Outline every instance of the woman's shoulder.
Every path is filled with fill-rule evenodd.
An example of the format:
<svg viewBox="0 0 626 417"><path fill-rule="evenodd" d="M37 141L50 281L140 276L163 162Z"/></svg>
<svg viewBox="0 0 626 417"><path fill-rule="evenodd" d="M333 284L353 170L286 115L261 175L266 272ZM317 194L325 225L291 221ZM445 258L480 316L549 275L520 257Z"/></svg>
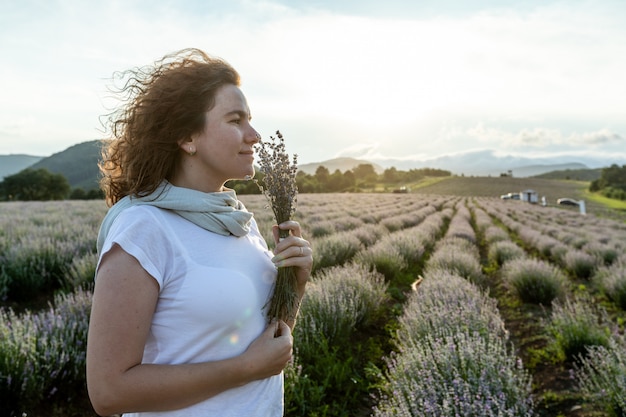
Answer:
<svg viewBox="0 0 626 417"><path fill-rule="evenodd" d="M158 219L159 220L165 220L176 217L174 213L170 210L160 208L155 206L143 204L135 204L125 209L119 213L116 220L121 219L126 222L134 222Z"/></svg>
<svg viewBox="0 0 626 417"><path fill-rule="evenodd" d="M146 205L135 205L126 208L119 213L111 226L111 232L114 234L129 234L131 235L140 231L143 235L160 236L169 233L171 223L177 217L173 212L155 207Z"/></svg>

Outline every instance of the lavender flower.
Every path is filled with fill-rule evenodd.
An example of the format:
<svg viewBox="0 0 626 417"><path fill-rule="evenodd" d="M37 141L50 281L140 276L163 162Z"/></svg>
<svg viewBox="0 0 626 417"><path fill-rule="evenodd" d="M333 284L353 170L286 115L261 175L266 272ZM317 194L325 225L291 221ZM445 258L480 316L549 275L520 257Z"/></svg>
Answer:
<svg viewBox="0 0 626 417"><path fill-rule="evenodd" d="M489 247L488 252L488 256L489 260L500 266L506 262L515 259L519 259L525 257L525 251L515 243L509 240L502 240L494 243Z"/></svg>
<svg viewBox="0 0 626 417"><path fill-rule="evenodd" d="M365 265L350 263L346 265L332 267L321 271L309 282L310 288L307 288L307 297L303 300L297 333L301 351L304 356L314 357L316 353L310 349L319 349L319 340L321 335L332 344L350 343L351 338L357 329L367 324L376 314L387 300L386 285L382 274L371 270Z"/></svg>
<svg viewBox="0 0 626 417"><path fill-rule="evenodd" d="M256 182L262 192L268 200L276 218L277 222L281 223L285 221L290 220L296 209L297 197L297 187L296 183L297 165L297 155L293 154L293 164L289 162L289 157L285 149L284 139L279 130L276 133L278 141L274 137L270 136L271 142L266 142L260 141L257 149L260 159L260 168L264 175L263 180L263 185ZM286 237L289 233L285 231L285 236L281 237Z"/></svg>
<svg viewBox="0 0 626 417"><path fill-rule="evenodd" d="M331 235L322 237L314 240L313 245L316 256L314 260L313 269L314 272L327 267L342 265L350 260L361 250L363 246L354 231L335 233Z"/></svg>
<svg viewBox="0 0 626 417"><path fill-rule="evenodd" d="M491 334L483 336L460 330L456 333L444 336L427 335L387 360L388 368L385 377L385 390L387 395L374 408L373 417L429 416L534 416L531 392L531 378L503 339Z"/></svg>
<svg viewBox="0 0 626 417"><path fill-rule="evenodd" d="M596 306L592 300L581 296L572 299L566 298L564 302L556 301L552 303L552 313L546 330L554 337L555 347L569 360L576 359L587 354L589 346L602 346L607 347L609 343L609 337L606 330L610 328L610 320L606 311L602 307Z"/></svg>
<svg viewBox="0 0 626 417"><path fill-rule="evenodd" d="M462 329L472 334L486 337L490 335L507 340L508 335L498 309L496 300L462 277L446 270L433 270L427 272L418 290L410 295L405 304L404 312L398 319L399 326L396 337L400 347L408 347L412 345L412 341L418 341L429 335L444 336L454 334Z"/></svg>
<svg viewBox="0 0 626 417"><path fill-rule="evenodd" d="M611 415L626 415L626 398L624 394L626 390L626 338L622 335L617 335L609 340L608 346L592 346L588 348L586 357L581 358L581 363L575 363L575 376L584 395L596 404L601 405Z"/></svg>
<svg viewBox="0 0 626 417"><path fill-rule="evenodd" d="M565 254L563 261L567 269L574 275L579 278L588 279L592 277L598 265L598 258L588 253L578 249L572 249Z"/></svg>
<svg viewBox="0 0 626 417"><path fill-rule="evenodd" d="M521 257L506 262L502 270L502 276L506 285L518 294L521 300L525 302L549 305L554 300L561 296L564 291L566 279L559 268L547 262L538 259Z"/></svg>
<svg viewBox="0 0 626 417"><path fill-rule="evenodd" d="M297 165L297 155L293 155L293 163L290 163L289 157L285 150L284 138L278 130L276 134L277 138L270 136L271 142L260 141L257 149L260 159L260 168L264 175L262 186L258 181L254 181L268 200L278 224L290 220L295 211L297 200L297 187L296 183ZM295 319L299 301L296 291L297 282L294 267L279 267L275 289L269 302L268 319L279 318L286 321ZM289 237L289 231L279 230L279 238Z"/></svg>
<svg viewBox="0 0 626 417"><path fill-rule="evenodd" d="M604 292L610 300L617 304L622 310L626 310L626 257L623 257L614 262L610 267L601 267L596 273L593 279Z"/></svg>

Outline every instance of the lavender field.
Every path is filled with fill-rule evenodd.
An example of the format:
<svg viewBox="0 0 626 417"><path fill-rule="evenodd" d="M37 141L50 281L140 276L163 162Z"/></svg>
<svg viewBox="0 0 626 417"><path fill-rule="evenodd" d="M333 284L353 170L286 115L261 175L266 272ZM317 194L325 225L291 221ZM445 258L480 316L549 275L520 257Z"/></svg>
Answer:
<svg viewBox="0 0 626 417"><path fill-rule="evenodd" d="M296 215L315 251L314 269L295 332L295 361L286 370L285 404L288 416L626 416L626 223L564 209L484 197L420 194L300 194ZM103 202L0 203L0 416L93 416L84 389L84 350L95 261L95 242L99 223L107 211ZM261 195L240 197L255 216L263 234L271 241L272 214Z"/></svg>

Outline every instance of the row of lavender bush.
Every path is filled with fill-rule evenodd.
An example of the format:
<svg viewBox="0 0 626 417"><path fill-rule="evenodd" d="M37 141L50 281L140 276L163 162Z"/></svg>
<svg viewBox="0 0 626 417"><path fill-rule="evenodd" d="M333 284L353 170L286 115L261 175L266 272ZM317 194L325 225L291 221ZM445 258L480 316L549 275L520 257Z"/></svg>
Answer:
<svg viewBox="0 0 626 417"><path fill-rule="evenodd" d="M626 344L618 326L611 321L605 309L600 306L588 295L572 293L567 284L567 278L558 265L528 256L524 250L508 239L508 234L499 232L483 215L478 214L483 220L490 261L502 267L502 275L506 285L524 302L541 304L552 307L545 328L552 341L552 352L561 360L568 360L574 364L573 375L583 393L591 403L603 406L610 415L626 415L624 396L626 384L626 363L625 359ZM626 286L624 258L614 258L612 254L622 245L617 239L610 245L606 234L601 237L602 242L591 242L584 232L578 236L577 244L585 248L585 252L575 248L561 258L547 258L559 263L579 278L588 274L580 274L580 264L591 265L596 272L595 282L605 291L610 288L606 283L611 282L613 287ZM538 238L539 230L527 228L540 225L527 220L521 227L509 216L494 215L512 230L518 232L523 242L527 244L531 241L536 245L543 239L553 245L558 244L542 236ZM526 206L518 209L517 217L530 219ZM567 241L572 241L573 231L571 235L560 234ZM623 309L618 297L610 297ZM539 254L550 254L540 250ZM593 223L603 223L593 219ZM602 251L597 249L602 245ZM597 226L593 230L598 231Z"/></svg>
<svg viewBox="0 0 626 417"><path fill-rule="evenodd" d="M77 395L83 395L85 380L85 363L88 317L91 304L91 293L79 290L71 294L56 296L53 304L49 308L36 313L27 312L19 316L10 309L0 311L0 395L3 415L16 416L28 415L29 410L43 401L69 403L77 399Z"/></svg>
<svg viewBox="0 0 626 417"><path fill-rule="evenodd" d="M323 235L313 240L317 261L315 272L303 303L295 334L297 340L295 362L286 372L286 409L294 415L349 415L355 406L364 404L363 397L369 390L369 385L377 385L381 375L373 362L380 361L384 353L379 339L388 337L379 326L384 326L392 295L389 291L390 283L395 287L399 278L420 263L425 251L431 247L440 235L447 214L437 211L433 205L422 205L414 211L378 225L366 224L349 231L338 229L331 235ZM335 398L339 391L341 398Z"/></svg>
<svg viewBox="0 0 626 417"><path fill-rule="evenodd" d="M294 361L286 371L285 407L287 415L340 415L360 402L367 381L363 369L364 365L354 353L355 339L359 333L373 324L378 318L388 299L384 277L380 274L356 263L328 268L316 274L308 285L307 294L302 303L297 326L294 332L295 346Z"/></svg>
<svg viewBox="0 0 626 417"><path fill-rule="evenodd" d="M600 268L611 265L626 248L623 238L626 228L618 223L602 219L577 215L552 208L544 208L545 212L541 213L532 212L528 206L512 205L505 207L495 204L490 201L483 202L490 213L516 234L527 247L532 248L547 259L564 268L576 278L591 279ZM581 217L587 220L583 223Z"/></svg>
<svg viewBox="0 0 626 417"><path fill-rule="evenodd" d="M60 289L72 290L76 284L67 273L77 260L95 254L95 237L100 223L107 209L103 202L84 201L58 202L11 202L3 203L0 218L0 301L13 301L22 302L27 301L43 293L48 293Z"/></svg>
<svg viewBox="0 0 626 417"><path fill-rule="evenodd" d="M407 303L396 338L398 351L389 361L383 398L375 408L374 416L446 416L455 415L476 416L533 416L533 403L531 397L531 379L514 353L495 302L479 287L485 285L485 279L481 271L475 233L471 225L471 214L463 204L457 204L456 214L452 219L445 235L428 261L422 282Z"/></svg>

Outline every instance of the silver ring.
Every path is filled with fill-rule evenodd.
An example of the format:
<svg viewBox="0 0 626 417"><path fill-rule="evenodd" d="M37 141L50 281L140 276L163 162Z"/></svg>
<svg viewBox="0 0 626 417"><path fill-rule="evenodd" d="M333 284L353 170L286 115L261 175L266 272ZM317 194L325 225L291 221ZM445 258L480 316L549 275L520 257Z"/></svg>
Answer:
<svg viewBox="0 0 626 417"><path fill-rule="evenodd" d="M299 247L300 249L300 256L303 256L304 254L303 247Z"/></svg>

